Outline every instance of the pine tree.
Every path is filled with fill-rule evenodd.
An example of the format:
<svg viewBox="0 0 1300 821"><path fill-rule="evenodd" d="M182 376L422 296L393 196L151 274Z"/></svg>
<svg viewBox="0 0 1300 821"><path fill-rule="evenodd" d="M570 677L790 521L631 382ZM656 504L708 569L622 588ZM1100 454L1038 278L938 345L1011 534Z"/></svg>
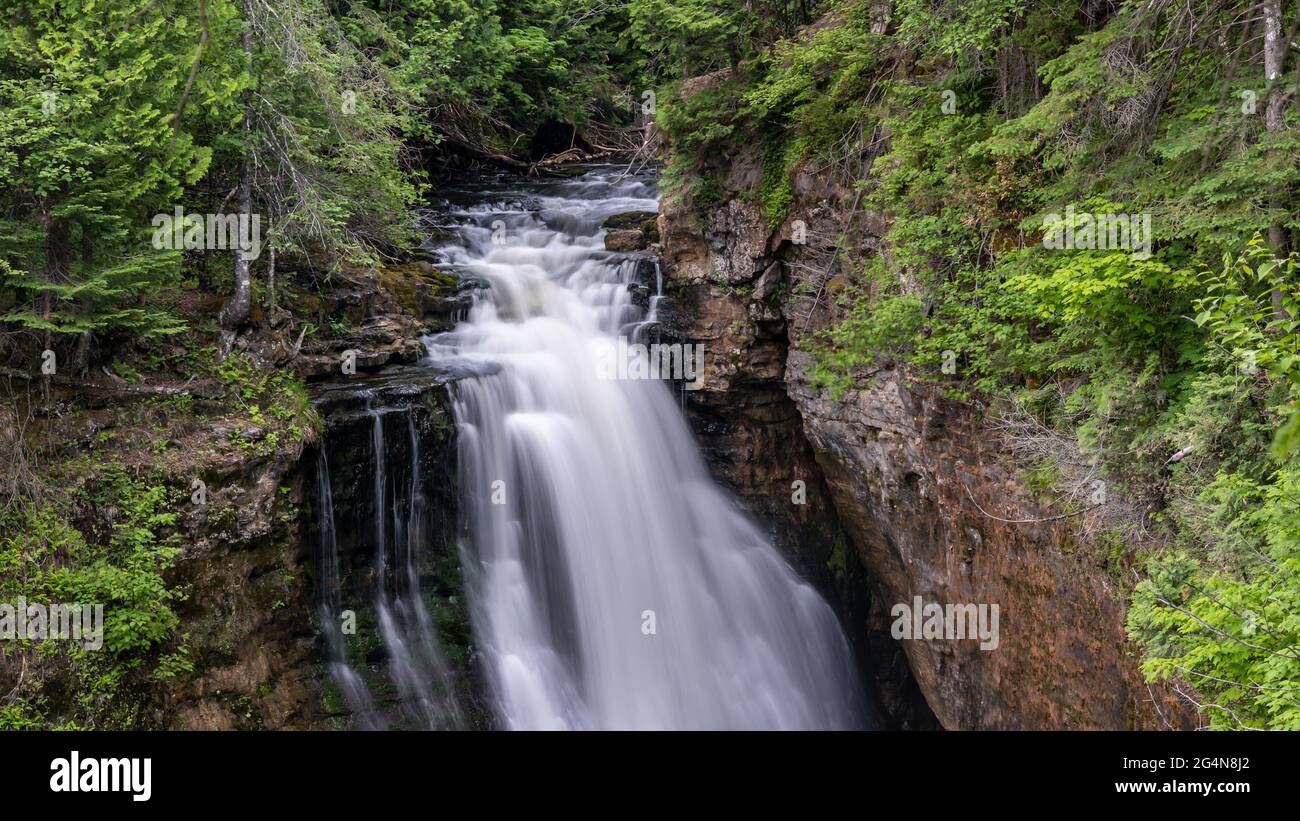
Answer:
<svg viewBox="0 0 1300 821"><path fill-rule="evenodd" d="M207 155L185 131L173 128L173 116L187 77L188 64L175 56L189 52L198 33L181 2L104 4L81 0L16 0L0 12L0 203L0 286L13 290L13 302L0 320L43 335L47 349L56 337L81 336L81 350L88 348L91 333L121 330L144 336L175 332L181 327L176 318L146 298L154 289L176 282L181 254L152 247L150 217L179 200L183 185L204 174Z"/></svg>

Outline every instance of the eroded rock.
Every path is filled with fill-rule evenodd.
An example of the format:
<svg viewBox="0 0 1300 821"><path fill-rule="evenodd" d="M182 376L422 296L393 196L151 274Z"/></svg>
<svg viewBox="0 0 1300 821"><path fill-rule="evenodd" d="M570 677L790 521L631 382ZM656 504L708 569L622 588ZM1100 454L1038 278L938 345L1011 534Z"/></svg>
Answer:
<svg viewBox="0 0 1300 821"><path fill-rule="evenodd" d="M813 387L806 339L844 316L829 291L844 279L829 242L844 232L844 194L823 180L804 176L796 180L797 202L786 222L770 231L758 209L732 192L725 203L702 218L670 197L663 202L659 219L664 267L675 301L665 325L682 340L706 344L706 388L689 396L688 410L714 470L755 510L783 528L807 526L801 537L830 541L830 528L841 527L867 574L853 582L869 588L871 615L854 626L860 654L865 646L884 708L917 723L919 712L908 696L912 676L940 724L948 729L1153 728L1188 725L1189 716L1165 691L1144 685L1125 640L1123 590L1114 579L1073 552L1069 532L1035 501L970 407L948 400L895 367L859 373L851 390L838 399ZM975 641L892 641L886 637L889 607L917 596L939 603L997 603L1001 609L999 649L983 652ZM862 248L878 249L887 225L869 212L853 224ZM796 477L807 482L808 506L783 504ZM740 168L727 179L750 178Z"/></svg>

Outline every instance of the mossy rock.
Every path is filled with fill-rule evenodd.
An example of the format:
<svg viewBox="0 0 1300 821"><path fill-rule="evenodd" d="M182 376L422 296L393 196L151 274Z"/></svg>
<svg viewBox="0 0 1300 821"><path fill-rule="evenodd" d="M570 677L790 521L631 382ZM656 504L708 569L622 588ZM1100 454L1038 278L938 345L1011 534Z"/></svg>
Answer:
<svg viewBox="0 0 1300 821"><path fill-rule="evenodd" d="M638 211L632 211L613 215L604 221L603 226L606 230L627 229L639 229L644 231L644 225L648 222L653 223L657 216L656 212Z"/></svg>
<svg viewBox="0 0 1300 821"><path fill-rule="evenodd" d="M657 215L649 218L642 222L640 227L643 234L650 243L656 243L660 241L660 236L657 221Z"/></svg>
<svg viewBox="0 0 1300 821"><path fill-rule="evenodd" d="M454 294L460 281L453 275L442 272L426 261L414 261L398 266L383 268L378 271L379 282L392 296L395 302L405 311L414 316L422 316L427 297L442 297Z"/></svg>
<svg viewBox="0 0 1300 821"><path fill-rule="evenodd" d="M643 250L651 244L660 240L657 224L657 214L653 212L633 211L614 215L606 219L602 226L607 232L605 243L607 250L625 252Z"/></svg>

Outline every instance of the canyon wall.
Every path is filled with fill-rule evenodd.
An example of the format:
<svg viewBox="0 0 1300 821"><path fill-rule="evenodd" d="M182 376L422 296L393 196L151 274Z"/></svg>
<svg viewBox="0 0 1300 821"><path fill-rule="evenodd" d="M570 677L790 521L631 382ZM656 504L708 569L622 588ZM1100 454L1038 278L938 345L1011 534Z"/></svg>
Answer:
<svg viewBox="0 0 1300 821"><path fill-rule="evenodd" d="M814 175L800 174L793 183L794 206L782 225L770 227L753 195L762 177L761 157L737 158L725 182L722 204L699 214L674 196L665 196L658 221L670 302L666 325L677 338L706 345L704 389L688 394L688 410L716 473L760 514L789 528L805 527L803 551L808 553L830 528L841 527L865 572L873 615L855 629L868 632L875 650L871 663L889 663L881 636L894 603L998 604L1000 646L982 651L974 640L904 640L890 644L905 653L911 674L938 721L946 729L1155 728L1190 726L1190 717L1168 694L1143 683L1123 631L1127 587L1077 543L1066 520L1034 499L974 407L953 401L897 364L856 373L852 387L838 399L813 387L808 341L845 315L835 296L846 284L845 263L833 246L846 229L846 194ZM886 226L880 216L867 213L854 220L854 244L868 253L880 247ZM885 707L905 700L906 675L876 671ZM805 482L807 504L790 504L793 481Z"/></svg>

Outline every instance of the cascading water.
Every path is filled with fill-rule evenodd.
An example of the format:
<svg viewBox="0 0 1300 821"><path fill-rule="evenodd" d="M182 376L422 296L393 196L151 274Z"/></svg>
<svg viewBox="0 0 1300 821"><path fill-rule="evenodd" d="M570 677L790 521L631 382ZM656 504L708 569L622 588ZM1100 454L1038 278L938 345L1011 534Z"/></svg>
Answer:
<svg viewBox="0 0 1300 821"><path fill-rule="evenodd" d="M519 191L455 212L457 240L439 250L451 268L485 282L465 320L453 332L426 340L434 361L473 372L454 386L464 504L473 537L464 557L475 630L502 725L512 728L849 728L863 725L864 707L847 643L832 609L787 563L707 475L688 428L663 381L603 378L619 335L640 335L647 321L629 295L635 264L604 250L601 223L615 213L658 208L652 185L605 167L571 180L533 185L536 195L521 203Z"/></svg>
<svg viewBox="0 0 1300 821"><path fill-rule="evenodd" d="M373 431L375 500L375 557L377 578L391 580L377 587L374 607L380 633L387 652L391 678L401 693L403 705L416 713L422 725L432 729L457 726L461 720L451 694L449 669L433 633L431 619L421 597L417 566L417 554L422 545L419 541L419 443L408 411L406 425L410 438L410 459L412 479L409 498L402 499L396 492L390 502L387 493L388 467L384 437L384 411L375 410ZM385 511L392 513L392 546L387 545Z"/></svg>
<svg viewBox="0 0 1300 821"><path fill-rule="evenodd" d="M432 620L422 598L418 566L420 552L427 547L422 525L425 504L420 469L420 442L412 410L404 407L368 407L366 413L370 421L373 519L369 533L373 587L370 603L387 661L388 680L396 687L398 717L423 728L439 729L463 726L464 718L456 702L449 664L440 648ZM319 602L330 672L360 729L384 729L389 723L357 670L348 661L346 640L340 628L341 600L333 496L328 466L328 451L324 449L318 460ZM390 479L398 466L390 463L385 435L386 417L406 417L402 429L406 436L410 482L404 494Z"/></svg>
<svg viewBox="0 0 1300 821"><path fill-rule="evenodd" d="M383 729L383 719L375 710L371 693L355 669L348 663L345 641L340 624L341 603L340 584L332 491L327 456L323 453L318 457L317 480L319 546L317 592L320 620L326 643L329 673L339 688L350 711L361 729Z"/></svg>

